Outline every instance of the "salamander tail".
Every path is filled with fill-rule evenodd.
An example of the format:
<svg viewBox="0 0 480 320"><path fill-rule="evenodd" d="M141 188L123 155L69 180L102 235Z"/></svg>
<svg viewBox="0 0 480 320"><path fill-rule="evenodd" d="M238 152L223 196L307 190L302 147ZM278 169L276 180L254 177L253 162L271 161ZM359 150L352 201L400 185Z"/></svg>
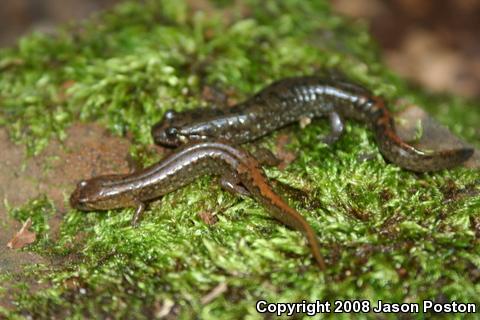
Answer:
<svg viewBox="0 0 480 320"><path fill-rule="evenodd" d="M432 151L420 150L402 141L393 131L388 131L388 134L380 134L377 130L376 134L376 138L380 151L387 159L403 168L416 172L426 172L442 170L458 166L470 158L475 151L471 148L465 148L451 149L436 151Z"/></svg>

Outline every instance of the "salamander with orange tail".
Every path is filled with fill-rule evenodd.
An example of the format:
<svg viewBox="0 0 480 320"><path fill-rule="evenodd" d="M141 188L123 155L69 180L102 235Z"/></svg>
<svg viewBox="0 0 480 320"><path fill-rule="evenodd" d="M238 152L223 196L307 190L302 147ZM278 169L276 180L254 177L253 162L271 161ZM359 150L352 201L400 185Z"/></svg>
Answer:
<svg viewBox="0 0 480 320"><path fill-rule="evenodd" d="M147 203L190 183L199 177L208 174L220 176L221 186L232 193L250 196L259 202L279 221L301 232L306 236L312 253L319 267L324 270L326 266L321 255L315 232L305 219L273 191L258 162L249 153L221 142L201 142L187 145L177 151L156 164L135 173L99 176L86 180L80 181L70 198L71 206L82 211L101 210L129 207L137 208L132 223L136 225L145 208Z"/></svg>
<svg viewBox="0 0 480 320"><path fill-rule="evenodd" d="M233 144L240 144L255 140L289 124L318 117L329 117L332 132L322 140L330 144L338 140L344 131L344 118L353 119L368 125L373 132L380 151L386 159L403 168L417 172L434 171L458 166L469 158L473 153L473 149L462 148L438 151L426 151L420 150L401 140L395 130L393 119L382 99L373 95L365 88L348 82L311 76L287 78L274 82L247 100L227 109L199 109L178 113L171 110L166 112L164 118L152 128L152 134L155 142L164 146L175 147L190 141L210 141L223 138Z"/></svg>

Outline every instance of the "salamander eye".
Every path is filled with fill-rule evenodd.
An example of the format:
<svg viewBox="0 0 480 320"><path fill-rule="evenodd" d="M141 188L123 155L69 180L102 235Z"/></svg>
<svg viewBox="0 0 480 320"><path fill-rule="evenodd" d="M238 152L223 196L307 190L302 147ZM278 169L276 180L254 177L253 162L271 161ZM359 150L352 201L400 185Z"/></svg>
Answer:
<svg viewBox="0 0 480 320"><path fill-rule="evenodd" d="M85 187L87 185L87 181L85 180L81 180L78 184L79 187Z"/></svg>
<svg viewBox="0 0 480 320"><path fill-rule="evenodd" d="M176 112L174 110L171 109L167 110L164 114L164 119L169 120L173 120L175 118Z"/></svg>
<svg viewBox="0 0 480 320"><path fill-rule="evenodd" d="M169 137L176 137L178 134L178 129L175 127L168 127L165 131L165 132L168 138Z"/></svg>

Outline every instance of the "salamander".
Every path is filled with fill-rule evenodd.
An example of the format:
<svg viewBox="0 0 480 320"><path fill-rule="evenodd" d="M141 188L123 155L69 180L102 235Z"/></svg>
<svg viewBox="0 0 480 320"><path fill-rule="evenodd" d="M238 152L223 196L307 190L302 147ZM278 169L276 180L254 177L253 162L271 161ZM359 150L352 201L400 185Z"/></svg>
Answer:
<svg viewBox="0 0 480 320"><path fill-rule="evenodd" d="M255 140L289 124L303 121L318 117L328 117L332 132L321 140L331 145L340 138L344 130L344 118L352 119L368 125L372 131L380 151L386 159L403 168L417 172L435 171L456 166L468 159L474 153L472 148L463 148L435 151L420 150L402 140L396 133L393 119L383 100L359 85L336 79L325 79L313 76L284 78L271 84L247 100L227 109L210 109L206 108L178 113L172 110L168 110L161 121L152 127L152 135L156 143L168 147L176 147L189 141L210 141L223 138L233 144L241 144Z"/></svg>
<svg viewBox="0 0 480 320"><path fill-rule="evenodd" d="M158 163L134 173L98 176L88 180L80 181L70 198L71 207L84 211L113 209L117 208L132 207L137 208L131 223L136 225L148 202L160 197L184 186L201 176L208 174L220 176L220 183L223 188L232 193L253 197L259 202L277 219L286 225L302 232L308 240L311 251L317 263L321 269L325 269L325 264L320 252L319 246L314 230L302 216L273 191L257 160L247 152L222 142L195 142L184 146Z"/></svg>

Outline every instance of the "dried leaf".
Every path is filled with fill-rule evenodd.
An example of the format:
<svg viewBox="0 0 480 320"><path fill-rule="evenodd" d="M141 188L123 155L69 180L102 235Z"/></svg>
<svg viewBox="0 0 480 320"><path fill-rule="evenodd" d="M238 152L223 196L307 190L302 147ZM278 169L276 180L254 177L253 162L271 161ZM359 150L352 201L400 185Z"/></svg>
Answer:
<svg viewBox="0 0 480 320"><path fill-rule="evenodd" d="M20 249L29 244L35 242L36 238L36 234L35 233L28 230L31 226L32 222L30 218L28 218L25 222L21 228L9 242L8 241L7 247L11 249Z"/></svg>
<svg viewBox="0 0 480 320"><path fill-rule="evenodd" d="M199 213L199 215L200 219L208 225L213 225L218 222L218 218L213 214L211 212L205 211L203 211Z"/></svg>

